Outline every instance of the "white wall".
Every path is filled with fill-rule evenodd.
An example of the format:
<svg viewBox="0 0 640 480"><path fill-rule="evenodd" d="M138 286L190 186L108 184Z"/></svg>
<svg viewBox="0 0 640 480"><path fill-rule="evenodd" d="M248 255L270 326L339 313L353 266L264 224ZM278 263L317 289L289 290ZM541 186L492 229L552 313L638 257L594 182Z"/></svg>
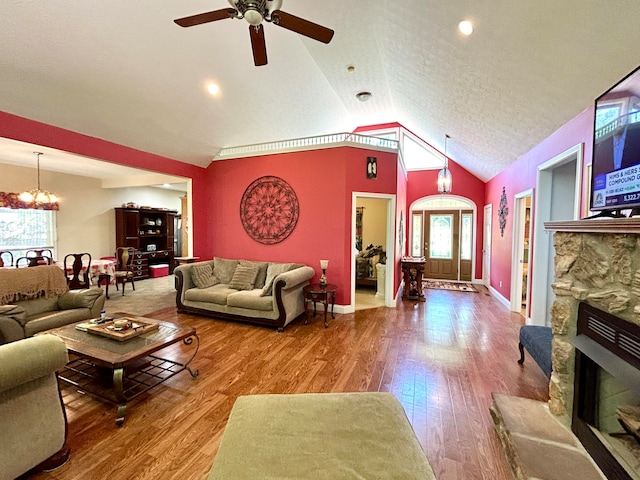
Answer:
<svg viewBox="0 0 640 480"><path fill-rule="evenodd" d="M67 253L88 252L95 258L113 255L115 251L115 218L114 207L118 207L127 202L134 202L140 205L177 210L180 214L182 192L149 187L111 188L102 188L101 180L97 179L41 170L40 184L42 189L56 194L60 199L60 208L56 215L57 219L57 258L62 259ZM0 164L0 192L20 192L37 187L37 174L36 169Z"/></svg>

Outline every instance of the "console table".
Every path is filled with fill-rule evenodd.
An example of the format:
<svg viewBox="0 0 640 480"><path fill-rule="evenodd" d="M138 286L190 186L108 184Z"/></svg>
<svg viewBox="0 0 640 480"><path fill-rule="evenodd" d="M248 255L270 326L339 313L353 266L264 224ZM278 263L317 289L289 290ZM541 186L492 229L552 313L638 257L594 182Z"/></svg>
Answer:
<svg viewBox="0 0 640 480"><path fill-rule="evenodd" d="M425 267L425 257L403 257L401 261L401 266L404 279L403 300L410 300L425 301L422 286L422 280Z"/></svg>

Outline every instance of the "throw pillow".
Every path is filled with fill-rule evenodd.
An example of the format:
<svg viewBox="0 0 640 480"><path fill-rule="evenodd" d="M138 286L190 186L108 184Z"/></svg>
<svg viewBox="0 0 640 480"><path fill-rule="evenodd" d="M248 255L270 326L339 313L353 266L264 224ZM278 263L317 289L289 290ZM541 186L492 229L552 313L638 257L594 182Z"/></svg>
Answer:
<svg viewBox="0 0 640 480"><path fill-rule="evenodd" d="M229 283L229 287L233 289L242 290L252 290L256 277L258 273L258 268L255 266L242 265L242 264L236 267L235 271L231 280Z"/></svg>
<svg viewBox="0 0 640 480"><path fill-rule="evenodd" d="M269 262L263 262L242 260L240 261L240 265L255 266L259 269L254 283L254 288L261 288L265 285L267 270Z"/></svg>
<svg viewBox="0 0 640 480"><path fill-rule="evenodd" d="M285 264L281 263L274 263L269 265L267 269L267 275L265 283L260 296L267 296L272 295L273 284L275 279L279 274L283 273L292 269L293 265L289 263Z"/></svg>
<svg viewBox="0 0 640 480"><path fill-rule="evenodd" d="M221 283L227 284L230 283L236 268L239 263L239 260L232 260L220 258L215 257L214 260L214 265L213 270L215 274L219 279Z"/></svg>
<svg viewBox="0 0 640 480"><path fill-rule="evenodd" d="M193 266L191 270L192 276L193 281L197 288L207 288L215 285L221 282L219 280L214 273L211 264L206 264Z"/></svg>

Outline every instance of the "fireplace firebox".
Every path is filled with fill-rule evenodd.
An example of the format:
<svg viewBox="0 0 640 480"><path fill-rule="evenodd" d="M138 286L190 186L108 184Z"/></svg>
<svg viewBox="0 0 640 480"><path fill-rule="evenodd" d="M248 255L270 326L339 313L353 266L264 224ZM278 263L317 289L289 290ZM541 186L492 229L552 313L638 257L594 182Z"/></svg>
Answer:
<svg viewBox="0 0 640 480"><path fill-rule="evenodd" d="M576 348L573 416L571 424L572 430L609 480L628 480L640 478L640 446L635 438L623 429L623 424L615 414L622 405L638 405L640 400L640 327L583 302L579 304L576 336L571 342Z"/></svg>

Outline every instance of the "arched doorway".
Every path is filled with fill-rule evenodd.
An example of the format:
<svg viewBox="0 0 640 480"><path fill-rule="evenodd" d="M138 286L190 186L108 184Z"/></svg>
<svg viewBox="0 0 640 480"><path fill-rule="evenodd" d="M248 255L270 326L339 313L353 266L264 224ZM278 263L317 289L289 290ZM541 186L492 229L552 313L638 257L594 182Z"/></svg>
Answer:
<svg viewBox="0 0 640 480"><path fill-rule="evenodd" d="M452 195L436 195L422 198L414 202L411 207L411 226L409 250L412 256L419 257L424 256L426 261L424 274L425 278L457 281L472 281L475 263L475 249L476 237L474 228L476 215L476 207L475 203L464 197Z"/></svg>

